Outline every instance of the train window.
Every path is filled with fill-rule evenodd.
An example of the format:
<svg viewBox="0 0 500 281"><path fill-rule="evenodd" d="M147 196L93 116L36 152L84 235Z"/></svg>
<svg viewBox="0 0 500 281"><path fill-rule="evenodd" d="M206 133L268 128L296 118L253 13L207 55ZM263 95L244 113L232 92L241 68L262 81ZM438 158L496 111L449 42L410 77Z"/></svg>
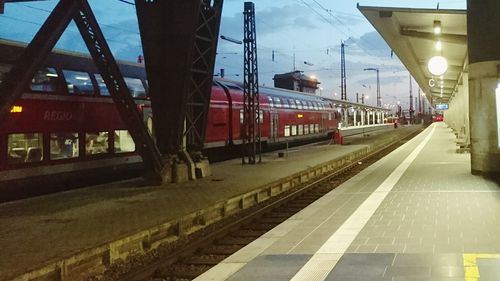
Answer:
<svg viewBox="0 0 500 281"><path fill-rule="evenodd" d="M128 130L116 130L114 134L114 152L117 153L122 153L131 152L135 151L135 144Z"/></svg>
<svg viewBox="0 0 500 281"><path fill-rule="evenodd" d="M124 77L125 82L133 98L146 98L146 92L141 80L137 78L134 78Z"/></svg>
<svg viewBox="0 0 500 281"><path fill-rule="evenodd" d="M304 110L308 109L308 107L306 101L301 101L302 105Z"/></svg>
<svg viewBox="0 0 500 281"><path fill-rule="evenodd" d="M304 126L304 133L305 135L309 134L309 125L307 124L305 125Z"/></svg>
<svg viewBox="0 0 500 281"><path fill-rule="evenodd" d="M95 76L99 90L101 96L110 96L109 90L108 89L101 75L100 74L96 74L93 76Z"/></svg>
<svg viewBox="0 0 500 281"><path fill-rule="evenodd" d="M298 124L298 135L303 135L304 133L304 125L300 124L299 126Z"/></svg>
<svg viewBox="0 0 500 281"><path fill-rule="evenodd" d="M94 87L90 78L89 74L85 72L72 71L68 70L63 70L63 72L66 82L68 93L73 94L77 94L94 95Z"/></svg>
<svg viewBox="0 0 500 281"><path fill-rule="evenodd" d="M290 106L288 100L286 98L282 98L282 104L283 108L290 108Z"/></svg>
<svg viewBox="0 0 500 281"><path fill-rule="evenodd" d="M297 107L297 109L302 109L302 105L300 101L299 100L295 100Z"/></svg>
<svg viewBox="0 0 500 281"><path fill-rule="evenodd" d="M22 133L18 134L8 134L8 164L14 164L35 162L39 162L43 160L43 138L41 133Z"/></svg>
<svg viewBox="0 0 500 281"><path fill-rule="evenodd" d="M94 155L99 154L108 153L108 132L98 132L96 133L86 133L85 138L85 149L86 155Z"/></svg>
<svg viewBox="0 0 500 281"><path fill-rule="evenodd" d="M268 96L267 99L268 97L268 102L270 107L274 107L273 101L272 97Z"/></svg>
<svg viewBox="0 0 500 281"><path fill-rule="evenodd" d="M315 128L314 124L309 124L309 130L311 134L314 133L314 128Z"/></svg>
<svg viewBox="0 0 500 281"><path fill-rule="evenodd" d="M314 108L312 104L312 102L307 101L308 108L311 110L315 109Z"/></svg>
<svg viewBox="0 0 500 281"><path fill-rule="evenodd" d="M290 125L285 125L284 128L284 136L286 137L290 136Z"/></svg>
<svg viewBox="0 0 500 281"><path fill-rule="evenodd" d="M281 101L278 97L273 97L274 102L276 107L279 108L283 107L282 106Z"/></svg>
<svg viewBox="0 0 500 281"><path fill-rule="evenodd" d="M75 158L79 156L79 144L78 133L69 132L71 133L50 133L50 159L53 160L64 159Z"/></svg>
<svg viewBox="0 0 500 281"><path fill-rule="evenodd" d="M35 73L35 74L31 81L30 88L32 91L49 92L55 92L57 88L58 82L58 75L55 69L53 68L43 68Z"/></svg>
<svg viewBox="0 0 500 281"><path fill-rule="evenodd" d="M259 120L260 124L263 124L264 118L264 114L263 110L260 110L259 113L260 113L259 116ZM244 109L240 109L240 124L243 124L244 118ZM256 117L257 114L254 116ZM257 113L257 111L255 112Z"/></svg>
<svg viewBox="0 0 500 281"><path fill-rule="evenodd" d="M291 128L291 135L293 136L297 135L297 125L292 125Z"/></svg>
<svg viewBox="0 0 500 281"><path fill-rule="evenodd" d="M314 129L315 133L319 133L319 124L315 124L314 127Z"/></svg>

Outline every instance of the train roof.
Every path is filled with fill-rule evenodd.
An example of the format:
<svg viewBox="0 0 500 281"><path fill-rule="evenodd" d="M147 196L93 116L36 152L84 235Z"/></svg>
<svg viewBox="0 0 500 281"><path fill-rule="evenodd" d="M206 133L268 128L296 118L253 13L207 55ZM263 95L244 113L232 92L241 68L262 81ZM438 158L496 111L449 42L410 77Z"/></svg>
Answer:
<svg viewBox="0 0 500 281"><path fill-rule="evenodd" d="M45 61L45 65L61 68L92 72L98 72L91 56L87 54L59 49L53 49ZM0 63L14 64L21 55L23 50L27 47L27 43L4 39L0 39ZM117 63L124 74L128 76L141 77L145 76L144 71L144 65L129 61L117 60Z"/></svg>
<svg viewBox="0 0 500 281"><path fill-rule="evenodd" d="M333 99L325 97L323 97L313 94L295 91L287 89L263 86L259 86L259 89L262 94L280 96L280 97L301 98L307 97L305 98L312 100L314 99L329 102L336 106L344 107L349 108L353 107L358 108L363 108L375 110L381 110L388 111L388 109L380 107L363 104L342 100ZM243 83L240 81L236 81L221 79L214 79L223 84L235 86L239 88L239 89L243 89Z"/></svg>

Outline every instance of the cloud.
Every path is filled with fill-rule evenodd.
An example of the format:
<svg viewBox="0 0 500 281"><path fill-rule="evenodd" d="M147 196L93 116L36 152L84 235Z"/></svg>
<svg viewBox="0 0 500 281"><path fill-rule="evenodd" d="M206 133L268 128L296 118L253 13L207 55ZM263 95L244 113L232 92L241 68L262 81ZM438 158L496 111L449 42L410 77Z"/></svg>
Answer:
<svg viewBox="0 0 500 281"><path fill-rule="evenodd" d="M256 27L260 37L275 33L278 33L286 30L287 31L291 28L298 32L311 29L318 28L311 19L310 13L303 14L304 7L300 5L295 4L293 5L286 5L282 7L270 7L263 10L256 10ZM221 34L237 38L242 37L243 33L243 13L236 13L231 16L223 17L221 21Z"/></svg>
<svg viewBox="0 0 500 281"><path fill-rule="evenodd" d="M351 37L349 41L356 44L360 51L373 56L386 56L390 54L391 50L387 44L377 31L373 31L364 34L359 38L352 38Z"/></svg>

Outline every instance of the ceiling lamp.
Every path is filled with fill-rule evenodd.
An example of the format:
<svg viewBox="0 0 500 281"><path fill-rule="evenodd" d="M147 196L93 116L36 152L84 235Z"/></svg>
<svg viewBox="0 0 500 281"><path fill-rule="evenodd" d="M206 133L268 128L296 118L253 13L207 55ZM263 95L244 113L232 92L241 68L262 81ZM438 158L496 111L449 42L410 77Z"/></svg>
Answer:
<svg viewBox="0 0 500 281"><path fill-rule="evenodd" d="M441 41L437 41L435 47L437 51L441 51L442 49L442 42Z"/></svg>
<svg viewBox="0 0 500 281"><path fill-rule="evenodd" d="M444 74L447 70L448 66L447 60L444 57L440 56L434 56L429 60L428 65L428 69L430 73L436 76L440 76Z"/></svg>
<svg viewBox="0 0 500 281"><path fill-rule="evenodd" d="M439 21L434 21L434 23L433 30L435 35L437 35L441 33L441 22Z"/></svg>

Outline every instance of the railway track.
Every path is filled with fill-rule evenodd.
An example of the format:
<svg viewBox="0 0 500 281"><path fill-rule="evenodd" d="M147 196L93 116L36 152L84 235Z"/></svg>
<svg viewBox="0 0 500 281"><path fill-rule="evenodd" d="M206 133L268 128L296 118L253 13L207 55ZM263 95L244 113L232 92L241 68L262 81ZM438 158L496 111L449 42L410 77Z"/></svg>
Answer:
<svg viewBox="0 0 500 281"><path fill-rule="evenodd" d="M262 235L323 196L367 167L400 146L420 132L416 131L361 159L333 173L301 186L285 195L281 195L266 201L265 204L258 205L242 212L227 220L221 221L185 239L173 247L169 253L153 259L138 262L126 269L121 269L120 273L113 272L104 275L100 280L147 281L181 281L192 280Z"/></svg>

